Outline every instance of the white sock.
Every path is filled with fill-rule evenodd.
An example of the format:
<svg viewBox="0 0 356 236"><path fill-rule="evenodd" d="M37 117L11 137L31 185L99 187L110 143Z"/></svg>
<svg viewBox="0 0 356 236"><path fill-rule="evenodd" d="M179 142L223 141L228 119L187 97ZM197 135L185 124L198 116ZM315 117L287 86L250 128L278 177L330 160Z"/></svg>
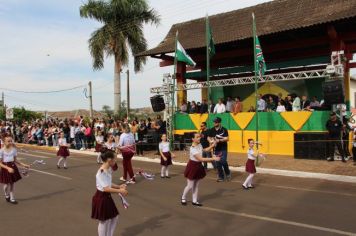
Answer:
<svg viewBox="0 0 356 236"><path fill-rule="evenodd" d="M97 162L100 163L102 162L101 157L101 153L99 151L97 158Z"/></svg>
<svg viewBox="0 0 356 236"><path fill-rule="evenodd" d="M244 183L242 184L246 187L249 187L252 182L251 180L252 180L254 174L249 174Z"/></svg>
<svg viewBox="0 0 356 236"><path fill-rule="evenodd" d="M110 220L105 220L107 221L99 221L98 228L98 236L107 236L109 221Z"/></svg>
<svg viewBox="0 0 356 236"><path fill-rule="evenodd" d="M67 167L67 158L64 158L64 167Z"/></svg>
<svg viewBox="0 0 356 236"><path fill-rule="evenodd" d="M10 184L9 190L10 192L10 199L13 200L15 199L14 194L14 184Z"/></svg>
<svg viewBox="0 0 356 236"><path fill-rule="evenodd" d="M251 177L248 184L248 187L251 187L252 186L252 182L253 180L254 174L250 174Z"/></svg>
<svg viewBox="0 0 356 236"><path fill-rule="evenodd" d="M192 194L192 201L194 202L198 202L198 192L199 180L195 180L194 182Z"/></svg>
<svg viewBox="0 0 356 236"><path fill-rule="evenodd" d="M9 189L8 184L4 184L3 187L5 197L9 197L9 191L8 193Z"/></svg>
<svg viewBox="0 0 356 236"><path fill-rule="evenodd" d="M182 197L183 200L186 200L186 196L191 189L193 188L194 184L194 180L191 180L187 179L187 184L185 188L184 189Z"/></svg>
<svg viewBox="0 0 356 236"><path fill-rule="evenodd" d="M165 176L169 176L169 166L166 166Z"/></svg>
<svg viewBox="0 0 356 236"><path fill-rule="evenodd" d="M166 170L166 166L162 165L161 168L161 177L164 177L165 175Z"/></svg>
<svg viewBox="0 0 356 236"><path fill-rule="evenodd" d="M110 220L108 229L107 234L109 236L113 236L115 231L116 225L117 227L118 220L118 216L115 217L109 220L109 222Z"/></svg>
<svg viewBox="0 0 356 236"><path fill-rule="evenodd" d="M57 165L60 166L61 162L65 159L62 157L61 157L58 162Z"/></svg>

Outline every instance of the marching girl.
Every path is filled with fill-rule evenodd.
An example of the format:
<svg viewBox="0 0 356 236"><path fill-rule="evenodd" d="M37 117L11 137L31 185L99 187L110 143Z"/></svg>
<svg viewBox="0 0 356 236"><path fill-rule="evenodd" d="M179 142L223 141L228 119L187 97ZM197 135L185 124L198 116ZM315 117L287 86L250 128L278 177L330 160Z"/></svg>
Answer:
<svg viewBox="0 0 356 236"><path fill-rule="evenodd" d="M248 174L249 172L249 174L242 186L244 190L249 190L250 188L254 188L253 184L252 186L252 181L254 176L256 172L255 161L258 155L262 155L257 153L259 152L254 152L254 147L255 143L253 139L248 139L248 141L249 149L247 154L248 156L245 169Z"/></svg>
<svg viewBox="0 0 356 236"><path fill-rule="evenodd" d="M16 164L20 165L25 168L30 168L30 166L21 162L17 160L17 151L13 143L12 137L4 137L4 147L0 151L0 165L1 169L0 174L0 183L4 184L3 188L5 196L6 201L13 204L18 204L14 197L14 183L21 179L21 176L18 169Z"/></svg>
<svg viewBox="0 0 356 236"><path fill-rule="evenodd" d="M161 178L170 178L169 173L169 166L172 165L172 158L176 157L175 156L170 150L170 145L168 141L167 143L167 136L166 134L162 134L161 139L162 140L159 144L159 149L161 157Z"/></svg>
<svg viewBox="0 0 356 236"><path fill-rule="evenodd" d="M122 133L120 136L118 149L119 149L122 155L123 172L124 172L122 177L119 179L122 181L126 181L127 184L135 184L136 182L131 160L134 155L136 152L136 142L134 136L131 132L128 124L123 124L122 129ZM128 174L130 179L128 179L127 180Z"/></svg>
<svg viewBox="0 0 356 236"><path fill-rule="evenodd" d="M209 152L215 145L215 143L211 143L209 147L203 149L200 143L200 133L195 133L192 140L193 141L192 145L190 149L190 159L187 165L185 170L184 175L187 179L187 184L183 192L181 200L181 204L185 206L187 203L186 196L191 189L192 191L192 205L197 206L202 206L202 204L198 202L198 188L200 180L204 178L206 174L205 170L201 162L221 161L219 157L214 156L211 158L202 158L203 151Z"/></svg>
<svg viewBox="0 0 356 236"><path fill-rule="evenodd" d="M112 134L108 134L107 137L107 142L103 145L102 152L101 151L102 155L105 151L106 150L110 150L114 152L116 156L117 152L117 142L116 144L115 139L113 135ZM116 162L115 161L115 165L112 168L115 172L118 168L118 166Z"/></svg>
<svg viewBox="0 0 356 236"><path fill-rule="evenodd" d="M110 193L121 194L125 197L128 193L126 189L126 185L116 185L112 183L112 168L115 164L116 155L113 151L107 150L102 156L101 158L103 162L96 175L96 186L97 190L95 194L92 199L92 211L91 218L99 220L98 229L98 236L113 236L118 220L118 215L119 213L114 202Z"/></svg>
<svg viewBox="0 0 356 236"><path fill-rule="evenodd" d="M60 132L60 137L58 140L58 145L59 149L57 153L57 156L60 157L60 158L57 164L57 168L60 169L60 165L63 160L63 165L64 169L67 169L67 157L70 155L69 150L69 146L70 146L67 142L63 132Z"/></svg>
<svg viewBox="0 0 356 236"><path fill-rule="evenodd" d="M102 163L101 158L101 150L104 143L104 138L102 134L102 131L99 130L96 137L95 136L96 141L95 152L99 153L98 154L97 158L97 162L98 164Z"/></svg>

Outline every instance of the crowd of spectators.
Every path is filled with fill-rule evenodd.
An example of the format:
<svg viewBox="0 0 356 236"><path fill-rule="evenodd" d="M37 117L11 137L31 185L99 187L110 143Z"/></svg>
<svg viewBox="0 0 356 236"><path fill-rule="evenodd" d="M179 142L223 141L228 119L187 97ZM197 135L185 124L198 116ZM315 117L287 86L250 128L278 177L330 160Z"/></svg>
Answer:
<svg viewBox="0 0 356 236"><path fill-rule="evenodd" d="M264 95L260 94L257 103L257 112L274 112L297 111L308 111L319 110L325 105L323 99L319 102L317 97L315 95L310 99L304 95L300 97L296 94L288 94L284 99L280 92L278 95L268 94ZM234 113L234 114L246 111L249 112L255 112L256 110L255 106L251 106L247 109L248 108L244 109L243 103L240 97L233 98L229 96L225 99L221 98L215 104L212 100L208 101L203 99L202 102L197 102L193 101L189 102L183 101L180 107L179 112L181 113L192 114L201 113L199 114L209 113L213 113L217 114L224 113Z"/></svg>
<svg viewBox="0 0 356 236"><path fill-rule="evenodd" d="M61 132L63 134L67 141L71 146L72 149L83 150L94 148L96 143L96 137L100 135L104 136L104 142L109 134L113 135L117 141L122 133L122 128L123 124L128 124L137 142L143 141L145 136L150 130L158 136L161 134L166 132L165 127L165 123L159 115L153 120L150 118L139 120L136 118L129 122L127 119L120 120L108 119L83 119L83 117L79 117L75 119L40 119L29 122L25 121L20 123L0 121L0 132L1 138L8 135L12 136L16 142L21 143L33 144L51 146L58 146L58 140ZM143 147L138 144L137 149L138 154L143 155Z"/></svg>

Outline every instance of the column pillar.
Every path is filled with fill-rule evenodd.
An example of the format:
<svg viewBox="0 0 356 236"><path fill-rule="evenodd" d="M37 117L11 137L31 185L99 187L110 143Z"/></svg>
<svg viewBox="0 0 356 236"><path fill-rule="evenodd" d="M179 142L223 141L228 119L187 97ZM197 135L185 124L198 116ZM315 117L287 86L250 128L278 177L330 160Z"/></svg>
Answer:
<svg viewBox="0 0 356 236"><path fill-rule="evenodd" d="M177 62L177 72L176 76L177 80L177 86L180 87L180 85L185 84L186 84L186 78L184 78L184 74L186 73L186 67L185 63ZM179 90L181 91L177 91L176 103L178 108L182 105L183 101L187 101L187 90Z"/></svg>

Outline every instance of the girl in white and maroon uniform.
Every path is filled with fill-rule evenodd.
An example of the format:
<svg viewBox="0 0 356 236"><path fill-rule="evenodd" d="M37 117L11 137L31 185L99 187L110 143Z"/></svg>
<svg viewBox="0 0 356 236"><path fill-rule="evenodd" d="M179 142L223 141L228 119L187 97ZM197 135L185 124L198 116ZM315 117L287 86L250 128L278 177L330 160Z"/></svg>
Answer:
<svg viewBox="0 0 356 236"><path fill-rule="evenodd" d="M117 150L118 146L117 143L116 143L113 135L112 134L108 134L107 137L107 141L103 146L101 154L102 153L103 155L106 151L104 150L110 150L114 152L115 154L115 158L117 154ZM118 168L118 166L116 162L115 163L115 164L112 168L115 172Z"/></svg>
<svg viewBox="0 0 356 236"><path fill-rule="evenodd" d="M252 181L254 176L256 172L255 163L256 158L258 154L259 153L255 153L253 148L254 148L255 143L253 139L248 139L248 143L249 147L248 154L247 152L248 158L246 164L245 171L249 174L242 186L243 188L243 189L247 190L255 187L252 185Z"/></svg>
<svg viewBox="0 0 356 236"><path fill-rule="evenodd" d="M187 184L183 192L181 203L183 205L187 205L186 196L191 189L192 191L192 204L195 206L202 206L202 204L198 202L198 191L199 181L204 178L206 174L202 162L220 161L219 157L214 156L211 158L202 158L203 151L209 152L216 145L213 141L208 148L203 149L202 145L200 143L200 133L195 133L192 140L193 141L192 145L190 149L190 159L187 165L185 170L184 175L187 179Z"/></svg>
<svg viewBox="0 0 356 236"><path fill-rule="evenodd" d="M21 179L21 176L18 169L16 164L20 165L25 168L30 168L30 166L21 162L17 160L17 151L14 145L11 137L4 137L4 147L0 151L0 168L1 166L0 174L0 183L4 184L3 188L5 196L6 201L14 204L18 204L14 197L14 183Z"/></svg>
<svg viewBox="0 0 356 236"><path fill-rule="evenodd" d="M95 194L92 199L92 211L91 218L99 220L98 231L98 236L113 236L118 220L118 215L119 213L112 198L111 193L120 194L126 196L128 193L126 189L126 185L116 185L112 183L112 168L116 162L116 155L113 151L107 150L102 156L103 164L99 169L96 175L96 186L97 190Z"/></svg>
<svg viewBox="0 0 356 236"><path fill-rule="evenodd" d="M58 143L59 149L57 153L57 156L60 157L60 158L57 164L57 168L60 169L60 165L63 160L63 163L64 169L67 169L67 157L70 155L69 150L69 145L64 137L64 133L62 131L60 134L60 138L58 139Z"/></svg>
<svg viewBox="0 0 356 236"><path fill-rule="evenodd" d="M167 136L168 135L164 134L161 136L161 140L162 140L159 144L159 149L161 157L161 163L160 161L161 167L161 178L170 178L169 173L169 166L172 165L172 158L176 157L175 156L170 150L170 144L171 143L167 142Z"/></svg>
<svg viewBox="0 0 356 236"><path fill-rule="evenodd" d="M98 133L95 138L96 140L95 152L99 153L98 154L97 158L97 162L98 164L102 163L101 158L101 150L103 146L104 142L104 138L101 131L99 129Z"/></svg>

